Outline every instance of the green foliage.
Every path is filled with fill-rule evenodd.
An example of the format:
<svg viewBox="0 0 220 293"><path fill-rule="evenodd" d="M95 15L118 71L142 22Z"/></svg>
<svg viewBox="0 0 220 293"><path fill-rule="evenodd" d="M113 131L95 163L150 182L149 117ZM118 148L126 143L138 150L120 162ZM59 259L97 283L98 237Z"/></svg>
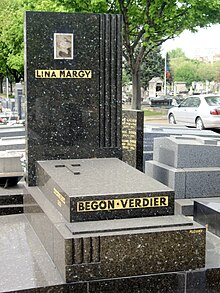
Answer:
<svg viewBox="0 0 220 293"><path fill-rule="evenodd" d="M193 81L198 81L199 77L198 74L198 65L192 62L185 60L187 61L182 62L176 69L175 74L174 72L175 81L187 82L186 83L186 85L189 86L191 85Z"/></svg>
<svg viewBox="0 0 220 293"><path fill-rule="evenodd" d="M141 67L141 86L146 89L148 86L149 81L154 77L159 77L163 79L164 75L164 60L161 55L160 52L160 47L159 47L152 51L151 51L143 61Z"/></svg>
<svg viewBox="0 0 220 293"><path fill-rule="evenodd" d="M181 49L175 49L168 53L170 57L170 65L171 69L174 79L174 81L179 81L186 82L186 83L189 87L193 81L200 81L205 82L206 80L211 81L218 81L220 77L220 62L208 63L201 62L196 60L188 59L182 51Z"/></svg>
<svg viewBox="0 0 220 293"><path fill-rule="evenodd" d="M186 59L186 57L184 52L181 48L178 48L174 49L170 51L169 52L168 54L170 59L179 58L177 59L183 58L181 59Z"/></svg>
<svg viewBox="0 0 220 293"><path fill-rule="evenodd" d="M214 78L215 81L220 83L220 61L215 61L217 62L213 63L213 69L215 76L215 80Z"/></svg>
<svg viewBox="0 0 220 293"><path fill-rule="evenodd" d="M0 70L0 74L8 77L12 81L19 82L24 75L24 14L26 10L40 10L49 11L65 11L65 9L62 5L57 6L56 2L49 0L38 0L34 1L28 0L1 0L0 7Z"/></svg>
<svg viewBox="0 0 220 293"><path fill-rule="evenodd" d="M204 81L203 82L207 80L210 81L216 80L217 82L216 77L216 73L213 65L215 64L212 63L200 63L198 66L198 74L200 81Z"/></svg>

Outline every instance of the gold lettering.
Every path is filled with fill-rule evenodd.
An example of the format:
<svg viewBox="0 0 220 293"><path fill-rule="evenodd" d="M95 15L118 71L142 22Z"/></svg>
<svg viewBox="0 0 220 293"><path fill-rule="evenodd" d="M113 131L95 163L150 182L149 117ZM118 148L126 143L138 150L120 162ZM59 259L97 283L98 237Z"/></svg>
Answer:
<svg viewBox="0 0 220 293"><path fill-rule="evenodd" d="M143 209L152 207L159 207L168 206L168 196L160 196L156 197L148 197L136 198L118 199L102 200L80 201L76 203L76 211L79 212L88 212L112 210L134 209L142 208Z"/></svg>
<svg viewBox="0 0 220 293"><path fill-rule="evenodd" d="M35 70L35 78L78 78L82 79L81 78L85 79L85 78L89 79L92 78L92 70L43 70L37 69L39 70Z"/></svg>
<svg viewBox="0 0 220 293"><path fill-rule="evenodd" d="M202 233L204 231L202 229L198 229L196 230L189 230L189 233L193 234Z"/></svg>
<svg viewBox="0 0 220 293"><path fill-rule="evenodd" d="M53 192L57 197L60 201L61 202L64 204L65 204L65 197L55 188L54 187Z"/></svg>

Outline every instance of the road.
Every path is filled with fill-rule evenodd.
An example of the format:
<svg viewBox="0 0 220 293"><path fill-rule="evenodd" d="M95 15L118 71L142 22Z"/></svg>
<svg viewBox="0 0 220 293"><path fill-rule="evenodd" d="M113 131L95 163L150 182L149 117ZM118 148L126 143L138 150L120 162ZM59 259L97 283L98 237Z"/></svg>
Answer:
<svg viewBox="0 0 220 293"><path fill-rule="evenodd" d="M167 125L168 127L169 123L167 119L166 116L152 117L146 117L145 115L144 122L145 126L149 124L151 125L154 124L156 126L162 126ZM206 130L210 130L218 134L220 134L220 129L208 129ZM175 125L177 124L171 126L177 128L179 127L183 128L185 126L181 125Z"/></svg>

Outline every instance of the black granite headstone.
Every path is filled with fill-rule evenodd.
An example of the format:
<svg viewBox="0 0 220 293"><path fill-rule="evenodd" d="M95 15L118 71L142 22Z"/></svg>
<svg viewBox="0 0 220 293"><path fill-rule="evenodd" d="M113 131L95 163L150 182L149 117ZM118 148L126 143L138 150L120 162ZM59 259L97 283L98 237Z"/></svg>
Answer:
<svg viewBox="0 0 220 293"><path fill-rule="evenodd" d="M122 160L135 168L136 168L141 171L143 171L143 142L144 116L144 112L139 110L123 110L122 113Z"/></svg>
<svg viewBox="0 0 220 293"><path fill-rule="evenodd" d="M78 13L58 13L26 12L26 30L25 47L26 59L25 70L27 109L27 144L28 172L27 181L29 185L36 185L35 168L35 161L40 160L101 157L116 157L121 158L121 16L117 15L84 14Z"/></svg>

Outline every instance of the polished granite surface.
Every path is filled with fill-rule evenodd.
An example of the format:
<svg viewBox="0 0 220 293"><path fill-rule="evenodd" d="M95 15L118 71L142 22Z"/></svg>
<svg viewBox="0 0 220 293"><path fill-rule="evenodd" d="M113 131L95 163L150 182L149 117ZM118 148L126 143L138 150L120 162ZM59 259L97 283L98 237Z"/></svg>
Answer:
<svg viewBox="0 0 220 293"><path fill-rule="evenodd" d="M125 108L122 112L122 160L135 168L136 168L141 171L143 171L143 142L144 120L144 111L136 110L125 110Z"/></svg>
<svg viewBox="0 0 220 293"><path fill-rule="evenodd" d="M0 292L23 289L32 288L62 284L63 281L58 271L31 227L24 215L12 215L8 216L4 216L0 217L0 261Z"/></svg>
<svg viewBox="0 0 220 293"><path fill-rule="evenodd" d="M62 216L37 187L26 187L26 194L24 198L25 208L25 213L36 233L61 273L63 279L69 282L89 281L99 279L131 277L146 274L192 270L205 267L205 229L201 226L184 219L181 220L178 216L162 217L151 219L147 218L135 219L114 220L102 221L97 223L93 221L94 224L82 222L74 223L73 227L69 227L67 222Z"/></svg>
<svg viewBox="0 0 220 293"><path fill-rule="evenodd" d="M26 120L28 160L28 181L30 185L35 185L35 162L39 160L100 157L121 157L121 71L122 35L121 31L122 19L120 15L93 14L83 13L68 13L36 12L30 11L26 13L25 23L26 86L27 116ZM70 34L73 38L73 58L54 58L54 38L57 33L62 34ZM35 71L41 72L42 70L65 71L91 71L91 76L87 78L46 78L36 77Z"/></svg>
<svg viewBox="0 0 220 293"><path fill-rule="evenodd" d="M184 293L220 293L220 238L207 231L206 266L204 270L164 274L156 274L136 277L104 280L97 280L89 283L65 284L62 280L57 270L35 234L29 224L24 215L13 215L11 216L4 216L0 217L0 224L1 228L0 233L0 264L0 292L13 292L21 290L26 293L31 292L53 292L100 293L118 292L123 293L149 293L167 292ZM146 288L150 289L147 292Z"/></svg>
<svg viewBox="0 0 220 293"><path fill-rule="evenodd" d="M157 181L116 158L96 158L94 159L56 160L37 161L36 165L37 185L44 194L65 218L70 222L79 221L90 221L112 219L133 218L142 217L172 215L174 214L174 191ZM101 205L97 209L97 204Z"/></svg>

